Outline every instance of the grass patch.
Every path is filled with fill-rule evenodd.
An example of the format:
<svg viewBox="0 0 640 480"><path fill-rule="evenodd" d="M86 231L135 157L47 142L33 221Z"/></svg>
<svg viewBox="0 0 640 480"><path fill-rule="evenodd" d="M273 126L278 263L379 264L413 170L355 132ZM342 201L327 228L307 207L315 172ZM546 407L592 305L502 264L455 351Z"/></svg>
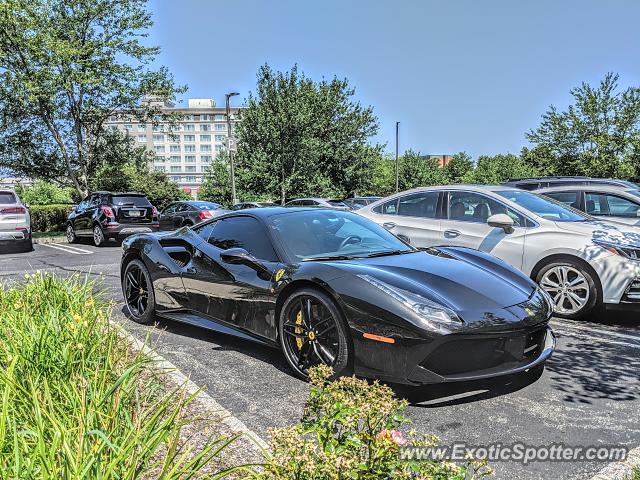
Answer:
<svg viewBox="0 0 640 480"><path fill-rule="evenodd" d="M187 410L193 399L179 387L167 392L149 359L141 354L133 354L129 346L108 321L110 307L101 294L94 294L95 285L76 276L62 280L46 273L28 277L24 283L0 290L0 468L3 478L137 479L142 478L167 479L191 478L200 474L207 465L216 460L234 437L211 436L198 448L185 447L180 434L189 421ZM207 473L208 478L221 478L235 469Z"/></svg>
<svg viewBox="0 0 640 480"><path fill-rule="evenodd" d="M51 232L32 232L32 239L48 238L66 237L66 232L60 231L55 231Z"/></svg>

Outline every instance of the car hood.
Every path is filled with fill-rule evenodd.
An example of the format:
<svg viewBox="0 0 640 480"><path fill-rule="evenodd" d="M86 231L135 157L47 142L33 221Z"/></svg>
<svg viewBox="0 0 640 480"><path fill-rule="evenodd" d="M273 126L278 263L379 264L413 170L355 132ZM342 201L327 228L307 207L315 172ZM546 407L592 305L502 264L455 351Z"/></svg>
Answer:
<svg viewBox="0 0 640 480"><path fill-rule="evenodd" d="M515 312L512 307L522 306L531 301L538 289L530 279L502 262L487 255L468 249L442 248L434 251L440 254L422 252L333 263L341 270L358 276L367 275L394 287L416 294L452 309L468 324L484 321L488 318L506 319L504 323L522 320L521 312Z"/></svg>
<svg viewBox="0 0 640 480"><path fill-rule="evenodd" d="M555 222L557 227L562 230L589 237L590 239L622 246L627 246L640 247L640 229L619 223L605 221L590 220L582 222Z"/></svg>

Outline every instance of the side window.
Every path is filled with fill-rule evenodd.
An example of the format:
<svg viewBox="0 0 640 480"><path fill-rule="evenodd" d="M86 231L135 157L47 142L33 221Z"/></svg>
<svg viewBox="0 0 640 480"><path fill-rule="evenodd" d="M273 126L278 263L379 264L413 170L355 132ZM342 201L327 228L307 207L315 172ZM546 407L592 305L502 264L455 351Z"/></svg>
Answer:
<svg viewBox="0 0 640 480"><path fill-rule="evenodd" d="M169 205L162 213L165 215L169 215L175 213L176 210L179 204L171 204L173 205Z"/></svg>
<svg viewBox="0 0 640 480"><path fill-rule="evenodd" d="M395 199L378 206L372 210L376 213L384 214L389 215L393 215L397 214L397 209L398 199Z"/></svg>
<svg viewBox="0 0 640 480"><path fill-rule="evenodd" d="M177 209L176 211L179 212L186 212L190 210L192 208L187 204L180 204Z"/></svg>
<svg viewBox="0 0 640 480"><path fill-rule="evenodd" d="M93 195L92 195L89 201L89 207L91 208L96 207L101 204L101 199L100 195L95 194Z"/></svg>
<svg viewBox="0 0 640 480"><path fill-rule="evenodd" d="M621 217L638 217L640 214L640 206L627 199L610 194L594 193L586 193L586 212L592 215L605 215Z"/></svg>
<svg viewBox="0 0 640 480"><path fill-rule="evenodd" d="M217 222L211 233L208 237L208 242L216 247L224 250L236 247L243 248L257 258L262 260L271 261L277 261L277 257L264 228L259 221L254 218L246 216L240 216L221 220Z"/></svg>
<svg viewBox="0 0 640 480"><path fill-rule="evenodd" d="M437 214L437 207L439 195L439 192L424 192L401 197L398 202L397 209L397 215L406 216L428 218L435 218Z"/></svg>
<svg viewBox="0 0 640 480"><path fill-rule="evenodd" d="M579 205L578 192L552 192L543 194L564 204L577 209Z"/></svg>
<svg viewBox="0 0 640 480"><path fill-rule="evenodd" d="M518 188L525 190L531 191L536 189L539 187L539 183L535 182L537 183L522 183L518 184Z"/></svg>
<svg viewBox="0 0 640 480"><path fill-rule="evenodd" d="M80 211L85 209L88 208L89 204L90 197L88 197L86 198L80 202L77 208L77 210L79 210Z"/></svg>
<svg viewBox="0 0 640 480"><path fill-rule="evenodd" d="M526 226L526 218L497 201L483 195L475 193L459 192L449 192L448 216L446 217L451 220L480 223L485 223L490 216L497 214L506 214L513 219L516 226Z"/></svg>

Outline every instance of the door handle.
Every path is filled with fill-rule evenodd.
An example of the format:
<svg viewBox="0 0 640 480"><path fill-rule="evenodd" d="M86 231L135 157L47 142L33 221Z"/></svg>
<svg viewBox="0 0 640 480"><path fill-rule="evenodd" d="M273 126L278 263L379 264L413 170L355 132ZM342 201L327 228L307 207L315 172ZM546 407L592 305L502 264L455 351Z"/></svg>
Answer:
<svg viewBox="0 0 640 480"><path fill-rule="evenodd" d="M444 232L444 236L448 238L454 238L458 237L461 233L460 231L456 230L445 230Z"/></svg>
<svg viewBox="0 0 640 480"><path fill-rule="evenodd" d="M384 224L383 222L383 227L387 229L391 229L395 227L396 225L396 223L392 222L385 222Z"/></svg>

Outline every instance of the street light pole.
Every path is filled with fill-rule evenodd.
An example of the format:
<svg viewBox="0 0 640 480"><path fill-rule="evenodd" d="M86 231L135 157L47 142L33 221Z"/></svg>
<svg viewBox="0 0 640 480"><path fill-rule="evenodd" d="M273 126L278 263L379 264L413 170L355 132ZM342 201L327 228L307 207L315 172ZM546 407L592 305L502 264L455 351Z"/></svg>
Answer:
<svg viewBox="0 0 640 480"><path fill-rule="evenodd" d="M400 122L396 122L396 132L395 145L396 149L395 154L395 172L396 188L396 192L400 191L399 190L399 163L398 148L399 126Z"/></svg>
<svg viewBox="0 0 640 480"><path fill-rule="evenodd" d="M231 185L232 193L232 203L235 204L239 202L236 195L235 176L235 167L234 162L233 153L231 149L231 130L230 107L230 97L239 95L239 92L231 92L226 94L225 93L226 107L226 111L227 131L228 135L227 142L227 147L229 156L230 168Z"/></svg>

